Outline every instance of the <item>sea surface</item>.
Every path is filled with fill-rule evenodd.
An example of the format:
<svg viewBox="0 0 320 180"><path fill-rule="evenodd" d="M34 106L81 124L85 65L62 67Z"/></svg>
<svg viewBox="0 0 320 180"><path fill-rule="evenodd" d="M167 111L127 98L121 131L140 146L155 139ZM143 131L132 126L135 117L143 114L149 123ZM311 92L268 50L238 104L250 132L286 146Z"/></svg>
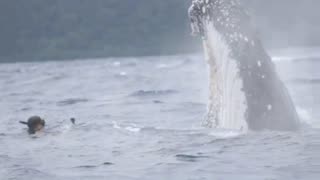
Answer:
<svg viewBox="0 0 320 180"><path fill-rule="evenodd" d="M0 63L0 180L172 180L301 180L320 180L320 48L292 48L270 51L274 59L278 72L290 91L302 121L302 129L297 132L275 132L271 131L253 132L242 132L229 130L205 128L203 125L208 97L208 75L206 63L201 55L188 55L153 57L110 58L62 61L18 63ZM32 136L28 135L26 127L17 122L26 119L33 115L41 115L47 122L45 131ZM76 119L75 126L68 120L72 117Z"/></svg>

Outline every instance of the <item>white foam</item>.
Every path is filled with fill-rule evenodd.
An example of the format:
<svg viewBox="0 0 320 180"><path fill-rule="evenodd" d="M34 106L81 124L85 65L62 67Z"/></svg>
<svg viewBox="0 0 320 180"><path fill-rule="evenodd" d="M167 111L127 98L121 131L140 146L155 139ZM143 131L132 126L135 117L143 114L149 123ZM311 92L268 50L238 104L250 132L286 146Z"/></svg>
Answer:
<svg viewBox="0 0 320 180"><path fill-rule="evenodd" d="M314 118L313 113L312 115L313 111L312 109L307 109L300 107L298 107L296 108L301 121L301 122L306 124L312 126L312 128L320 128L320 124L317 118Z"/></svg>
<svg viewBox="0 0 320 180"><path fill-rule="evenodd" d="M219 130L216 130L208 134L215 137L216 137L225 139L238 137L239 136L243 135L245 133L242 131L238 131L232 130L223 129Z"/></svg>
<svg viewBox="0 0 320 180"><path fill-rule="evenodd" d="M117 129L121 129L121 128L118 124L117 122L113 121L112 124L113 124L113 128Z"/></svg>
<svg viewBox="0 0 320 180"><path fill-rule="evenodd" d="M113 61L113 66L117 67L121 66L121 63L119 61L115 61L114 63Z"/></svg>
<svg viewBox="0 0 320 180"><path fill-rule="evenodd" d="M112 124L113 124L113 128L122 130L126 130L127 131L136 133L141 131L141 128L137 127L135 126L137 125L123 126L119 125L117 122L113 121Z"/></svg>
<svg viewBox="0 0 320 180"><path fill-rule="evenodd" d="M140 132L141 128L128 126L124 128L126 130L132 132Z"/></svg>
<svg viewBox="0 0 320 180"><path fill-rule="evenodd" d="M170 66L166 64L159 64L155 67L160 69L164 68L168 68Z"/></svg>
<svg viewBox="0 0 320 180"><path fill-rule="evenodd" d="M247 130L248 126L245 119L246 109L247 109L246 102L245 94L242 90L243 84L242 80L239 76L239 69L236 61L230 57L230 49L224 39L217 30L216 30L211 22L207 22L206 26L205 26L208 33L208 38L204 44L206 57L207 59L210 71L210 75L209 79L210 89L208 108L208 124L216 127L226 129Z"/></svg>
<svg viewBox="0 0 320 180"><path fill-rule="evenodd" d="M257 63L258 67L261 67L262 66L261 61L258 61Z"/></svg>
<svg viewBox="0 0 320 180"><path fill-rule="evenodd" d="M301 119L302 120L306 122L310 122L312 119L311 113L307 110L300 107L297 107L297 111L299 115L299 116Z"/></svg>
<svg viewBox="0 0 320 180"><path fill-rule="evenodd" d="M125 71L121 72L118 74L121 76L127 76L127 72L123 72Z"/></svg>

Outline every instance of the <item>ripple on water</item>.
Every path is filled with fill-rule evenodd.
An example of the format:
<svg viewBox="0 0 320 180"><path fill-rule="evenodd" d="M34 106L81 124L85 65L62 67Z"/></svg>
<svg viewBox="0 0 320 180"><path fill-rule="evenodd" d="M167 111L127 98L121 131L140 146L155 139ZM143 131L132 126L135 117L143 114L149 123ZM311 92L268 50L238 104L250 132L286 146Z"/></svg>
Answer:
<svg viewBox="0 0 320 180"><path fill-rule="evenodd" d="M133 92L130 96L142 97L153 96L158 96L169 95L178 93L178 91L169 89L167 90L140 90Z"/></svg>
<svg viewBox="0 0 320 180"><path fill-rule="evenodd" d="M34 179L32 178L41 179L47 179L51 177L52 178L53 176L47 173L34 168L21 167L18 165L13 166L15 167L9 168L8 169L8 174L5 176L9 179L16 179L16 177L25 177L21 179Z"/></svg>
<svg viewBox="0 0 320 180"><path fill-rule="evenodd" d="M97 165L82 165L74 167L74 168L87 169L92 169L97 168L101 166L108 166L115 165L111 162L104 162L104 163Z"/></svg>
<svg viewBox="0 0 320 180"><path fill-rule="evenodd" d="M80 103L84 103L89 101L88 99L80 98L71 98L67 99L57 102L57 105L60 106L65 106L72 105Z"/></svg>
<svg viewBox="0 0 320 180"><path fill-rule="evenodd" d="M206 159L210 158L210 156L196 155L180 154L178 154L175 156L178 161L193 162L195 162L201 159Z"/></svg>

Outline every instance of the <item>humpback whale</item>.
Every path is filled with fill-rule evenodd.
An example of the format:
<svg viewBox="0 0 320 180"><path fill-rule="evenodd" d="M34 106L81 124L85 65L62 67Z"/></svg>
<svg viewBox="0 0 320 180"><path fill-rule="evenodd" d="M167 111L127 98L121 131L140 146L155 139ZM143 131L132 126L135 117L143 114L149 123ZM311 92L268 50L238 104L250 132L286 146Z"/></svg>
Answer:
<svg viewBox="0 0 320 180"><path fill-rule="evenodd" d="M272 130L298 130L300 122L295 107L287 89L277 74L275 66L267 53L258 37L257 33L251 22L249 14L241 5L238 0L193 0L188 12L191 23L192 34L200 36L202 39L207 63L209 67L209 79L210 90L207 115L206 120L206 125L212 127L229 129Z"/></svg>

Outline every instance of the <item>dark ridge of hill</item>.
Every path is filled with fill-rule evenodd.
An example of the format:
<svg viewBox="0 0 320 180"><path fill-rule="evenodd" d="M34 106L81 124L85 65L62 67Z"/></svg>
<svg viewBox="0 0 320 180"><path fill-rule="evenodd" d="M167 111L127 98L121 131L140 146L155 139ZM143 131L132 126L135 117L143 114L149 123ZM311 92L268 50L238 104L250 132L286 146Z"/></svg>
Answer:
<svg viewBox="0 0 320 180"><path fill-rule="evenodd" d="M54 0L50 1L38 0L1 0L0 5L0 61L7 61L53 59L85 58L90 57L123 56L153 55L183 53L190 53L200 49L200 44L197 38L192 38L190 34L187 10L191 0L90 0ZM320 36L316 33L320 31L319 14L318 9L320 1L310 0L301 1L295 0L270 0L266 1L260 0L243 0L252 13L263 40L269 46L308 45L320 45Z"/></svg>

